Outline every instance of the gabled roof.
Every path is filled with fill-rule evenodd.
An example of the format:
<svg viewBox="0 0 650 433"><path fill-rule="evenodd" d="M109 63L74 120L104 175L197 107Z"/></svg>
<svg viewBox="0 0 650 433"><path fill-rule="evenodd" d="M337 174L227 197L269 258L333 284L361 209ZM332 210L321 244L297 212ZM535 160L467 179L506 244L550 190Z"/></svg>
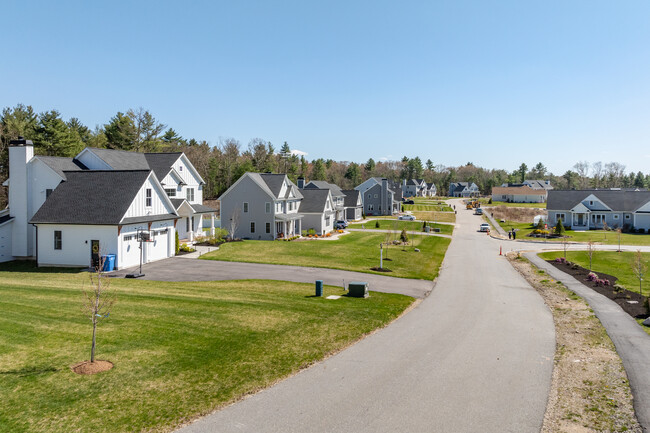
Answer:
<svg viewBox="0 0 650 433"><path fill-rule="evenodd" d="M543 180L525 180L525 183L529 184L530 187L534 189L540 189L549 190L554 188L550 185L551 184Z"/></svg>
<svg viewBox="0 0 650 433"><path fill-rule="evenodd" d="M331 195L330 190L328 189L303 189L303 199L300 205L299 210L300 213L321 213L326 211L325 207L328 199Z"/></svg>
<svg viewBox="0 0 650 433"><path fill-rule="evenodd" d="M153 171L161 182L167 175L171 170L174 163L179 159L182 154L181 152L176 152L174 153L145 153L144 155L149 168Z"/></svg>
<svg viewBox="0 0 650 433"><path fill-rule="evenodd" d="M295 184L289 180L286 174L258 173L250 173L250 174L259 176L259 178L267 187L272 193L274 197L279 199L288 198L292 191L296 198L303 198L303 196ZM287 190L283 197L280 196L283 182L286 182L287 186Z"/></svg>
<svg viewBox="0 0 650 433"><path fill-rule="evenodd" d="M66 180L58 186L32 218L30 223L47 223L96 225L116 225L121 223L128 209L150 174L150 170L107 170L95 171L87 170L85 171L65 171ZM167 219L177 217L173 214L164 214L145 217L129 218L134 220L138 219L151 220L159 218Z"/></svg>
<svg viewBox="0 0 650 433"><path fill-rule="evenodd" d="M625 212L633 212L650 201L650 191L612 190L548 190L547 210L568 210L572 209L591 195L595 196L603 203L614 211Z"/></svg>
<svg viewBox="0 0 650 433"><path fill-rule="evenodd" d="M418 180L414 179L409 179L406 184L406 185L421 186L421 184Z"/></svg>
<svg viewBox="0 0 650 433"><path fill-rule="evenodd" d="M345 195L342 191L340 187L335 184L324 181L313 180L305 185L304 189L329 189L333 197L341 197Z"/></svg>
<svg viewBox="0 0 650 433"><path fill-rule="evenodd" d="M432 181L431 183L427 183L427 187L428 189L435 188L435 185Z"/></svg>
<svg viewBox="0 0 650 433"><path fill-rule="evenodd" d="M115 170L149 170L150 168L147 160L145 154L120 150L112 149L86 148L89 150Z"/></svg>
<svg viewBox="0 0 650 433"><path fill-rule="evenodd" d="M345 194L344 203L344 207L352 207L361 206L361 204L357 205L360 201L361 192L357 190L343 190L341 191Z"/></svg>
<svg viewBox="0 0 650 433"><path fill-rule="evenodd" d="M60 176L65 180L66 179L64 171L71 171L86 170L87 168L80 162L72 158L64 157L46 156L38 155L34 157L41 161L53 170Z"/></svg>

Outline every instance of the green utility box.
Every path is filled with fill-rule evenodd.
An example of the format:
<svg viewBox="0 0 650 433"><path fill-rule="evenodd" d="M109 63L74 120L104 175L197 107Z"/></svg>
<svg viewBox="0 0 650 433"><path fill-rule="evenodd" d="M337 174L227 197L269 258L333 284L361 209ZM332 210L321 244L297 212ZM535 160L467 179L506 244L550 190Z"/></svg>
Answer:
<svg viewBox="0 0 650 433"><path fill-rule="evenodd" d="M368 282L350 282L348 285L348 296L354 297L365 298L369 296L368 291Z"/></svg>

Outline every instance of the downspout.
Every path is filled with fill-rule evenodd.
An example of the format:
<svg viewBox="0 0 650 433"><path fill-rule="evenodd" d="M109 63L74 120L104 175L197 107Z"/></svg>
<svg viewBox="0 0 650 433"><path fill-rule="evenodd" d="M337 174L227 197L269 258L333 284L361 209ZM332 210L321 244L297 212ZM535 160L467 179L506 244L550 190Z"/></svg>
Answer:
<svg viewBox="0 0 650 433"><path fill-rule="evenodd" d="M30 224L33 225L35 228L35 247L36 247L35 251L36 263L38 268L38 226L35 224Z"/></svg>

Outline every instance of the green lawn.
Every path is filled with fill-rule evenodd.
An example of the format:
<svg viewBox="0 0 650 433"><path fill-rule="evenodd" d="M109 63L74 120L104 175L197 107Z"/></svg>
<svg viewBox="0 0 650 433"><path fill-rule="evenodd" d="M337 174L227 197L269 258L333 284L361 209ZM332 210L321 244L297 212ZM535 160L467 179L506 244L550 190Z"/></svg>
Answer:
<svg viewBox="0 0 650 433"><path fill-rule="evenodd" d="M569 237L569 242L582 242L586 243L590 241L601 244L613 245L617 245L619 242L617 233L613 231L596 230L580 231L566 230L565 235ZM650 235L646 234L637 234L621 233L621 245L650 245ZM530 223L522 223L507 221L503 223L499 222L502 228L507 231L514 227L517 231L517 238L523 238L536 228ZM549 231L553 233L553 227L549 227Z"/></svg>
<svg viewBox="0 0 650 433"><path fill-rule="evenodd" d="M314 266L380 274L408 278L433 280L438 274L439 268L451 239L434 236L414 236L414 246L384 248L384 257L388 256L392 261L383 264L394 272L388 274L371 271L370 267L379 267L379 244L395 238L394 234L363 232L352 232L342 236L337 240L305 240L288 242L276 241L259 241L251 240L222 244L219 250L202 255L201 259L294 265L301 266ZM420 248L421 252L414 252L414 247Z"/></svg>
<svg viewBox="0 0 650 433"><path fill-rule="evenodd" d="M216 282L169 283L119 279L110 280L118 298L108 319L98 326L97 358L111 361L116 365L112 370L91 376L78 376L69 369L71 365L89 358L91 329L89 320L81 314L82 288L87 279L87 273L9 272L4 264L0 269L0 397L0 432L115 432L170 431L181 424L265 387L346 346L394 319L413 302L411 297L373 292L367 300L343 297L335 301L312 297L314 285L259 280ZM340 287L325 287L325 295L342 294Z"/></svg>
<svg viewBox="0 0 650 433"><path fill-rule="evenodd" d="M398 230L400 231L405 228L409 231L422 231L423 221L378 220L361 224L361 223L350 224L348 228L354 228L359 229L363 228L368 229L377 229L376 222L379 222L379 229L388 230ZM432 227L439 228L441 234L451 235L453 231L454 226L446 224L436 224L429 222L428 226Z"/></svg>
<svg viewBox="0 0 650 433"><path fill-rule="evenodd" d="M430 203L432 204L417 203L412 205L410 204L402 204L403 210L406 211L423 211L430 212L434 211L439 212L453 212L453 209L449 205L445 204L440 205L435 202Z"/></svg>
<svg viewBox="0 0 650 433"><path fill-rule="evenodd" d="M593 254L592 259L592 270L596 273L600 272L615 276L619 279L617 283L632 291L639 292L639 281L634 275L631 268L634 252L621 252L599 251L596 249ZM589 259L586 251L567 251L566 256L567 260L576 263L585 268L589 269ZM550 252L539 254L539 256L546 260L553 259L564 256L564 251ZM642 285L643 295L647 296L650 292L650 284L647 278L645 278ZM650 269L650 253L642 253L643 259Z"/></svg>

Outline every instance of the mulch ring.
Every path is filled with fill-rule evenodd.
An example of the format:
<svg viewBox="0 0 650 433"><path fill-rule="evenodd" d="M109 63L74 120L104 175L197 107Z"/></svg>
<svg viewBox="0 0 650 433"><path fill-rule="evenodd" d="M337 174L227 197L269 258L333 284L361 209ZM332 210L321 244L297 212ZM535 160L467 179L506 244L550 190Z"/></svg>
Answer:
<svg viewBox="0 0 650 433"><path fill-rule="evenodd" d="M95 360L95 362L85 361L81 362L70 367L73 372L77 374L84 375L90 375L110 370L115 366L112 362L104 360Z"/></svg>
<svg viewBox="0 0 650 433"><path fill-rule="evenodd" d="M372 267L371 270L378 272L391 272L393 271L389 269L384 267L383 268L377 267Z"/></svg>
<svg viewBox="0 0 650 433"><path fill-rule="evenodd" d="M554 260L546 261L560 270L572 276L583 284L617 303L626 313L635 318L645 318L649 316L649 312L646 306L647 298L635 292L626 289L616 290L614 286L617 280L617 277L598 272L595 272L599 278L609 280L610 286L595 285L597 283L586 280L590 271L573 263L559 263Z"/></svg>

